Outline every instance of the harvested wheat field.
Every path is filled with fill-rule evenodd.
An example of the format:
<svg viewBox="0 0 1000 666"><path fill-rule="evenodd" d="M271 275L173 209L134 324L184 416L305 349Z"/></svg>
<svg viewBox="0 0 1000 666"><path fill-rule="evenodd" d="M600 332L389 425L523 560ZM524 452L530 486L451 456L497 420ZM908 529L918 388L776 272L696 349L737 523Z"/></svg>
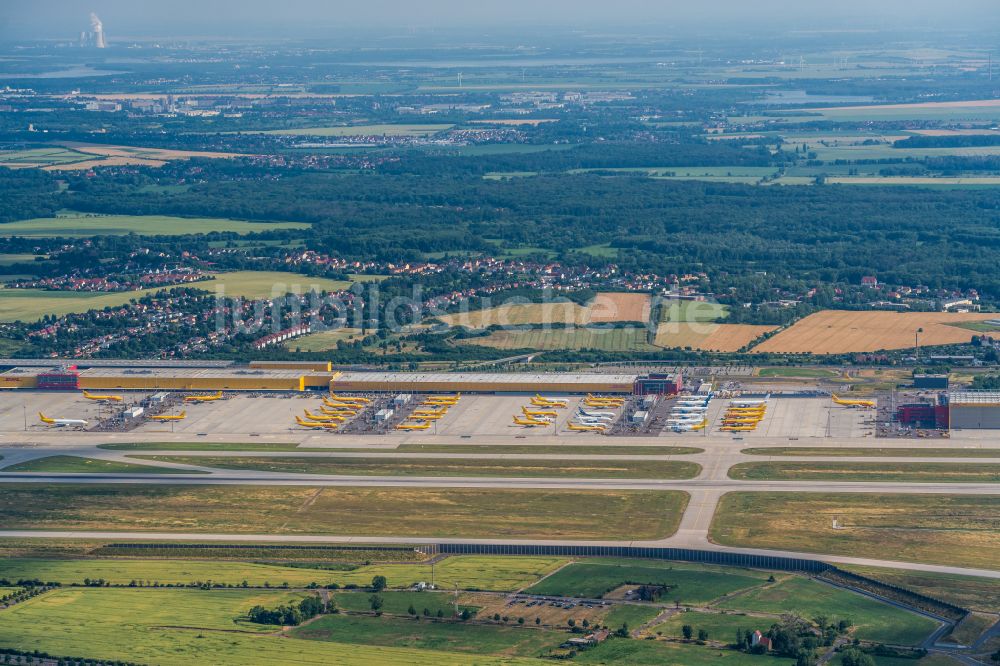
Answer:
<svg viewBox="0 0 1000 666"><path fill-rule="evenodd" d="M826 310L811 315L753 348L755 352L834 354L838 353L865 352L913 347L916 330L923 329L919 336L921 346L956 344L968 343L977 331L960 327L960 324L998 318L996 314L980 313L909 312L905 313L878 311L844 311Z"/></svg>
<svg viewBox="0 0 1000 666"><path fill-rule="evenodd" d="M480 329L495 325L512 326L530 324L551 324L582 325L588 322L588 309L576 303L567 301L550 303L519 303L447 315L437 318L451 326L462 326L475 329Z"/></svg>
<svg viewBox="0 0 1000 666"><path fill-rule="evenodd" d="M600 292L590 304L590 322L595 323L628 322L645 322L649 320L651 311L651 298L649 294L643 293L632 293Z"/></svg>
<svg viewBox="0 0 1000 666"><path fill-rule="evenodd" d="M669 322L658 325L655 341L656 346L671 348L689 348L708 351L734 352L749 344L754 340L778 327L765 325L725 324L718 324L707 322Z"/></svg>

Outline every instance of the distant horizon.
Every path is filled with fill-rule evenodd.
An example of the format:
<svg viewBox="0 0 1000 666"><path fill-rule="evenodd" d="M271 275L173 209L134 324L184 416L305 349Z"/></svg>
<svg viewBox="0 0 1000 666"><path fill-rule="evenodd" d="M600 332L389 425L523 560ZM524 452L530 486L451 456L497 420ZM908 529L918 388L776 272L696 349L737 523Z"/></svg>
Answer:
<svg viewBox="0 0 1000 666"><path fill-rule="evenodd" d="M547 31L564 34L576 31L647 34L661 30L694 30L708 34L760 32L766 34L795 31L831 34L870 31L886 32L963 30L979 33L1000 28L1000 11L992 0L956 0L946 5L931 1L881 0L875 4L858 0L844 0L832 6L806 8L791 0L761 0L751 6L737 0L719 0L709 6L692 7L678 2L649 6L640 0L618 0L615 4L590 0L551 0L540 2L509 0L501 5L472 5L454 0L429 0L416 4L390 0L371 0L362 6L334 7L318 0L286 0L279 4L263 0L219 0L211 1L178 0L161 4L141 4L124 0L6 0L0 4L0 41L67 40L88 29L91 10L101 17L109 40L183 39L286 39L359 38L365 35L417 36L461 30L490 35L520 32L531 34Z"/></svg>

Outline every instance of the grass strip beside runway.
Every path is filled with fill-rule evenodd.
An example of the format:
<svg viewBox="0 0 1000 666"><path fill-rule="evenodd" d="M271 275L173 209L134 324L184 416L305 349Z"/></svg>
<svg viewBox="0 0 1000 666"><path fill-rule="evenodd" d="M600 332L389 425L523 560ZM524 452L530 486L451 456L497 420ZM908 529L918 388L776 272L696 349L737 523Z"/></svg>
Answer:
<svg viewBox="0 0 1000 666"><path fill-rule="evenodd" d="M682 461L574 460L569 456L559 460L473 459L416 459L383 455L379 457L339 458L251 457L157 456L135 456L141 459L227 469L309 474L356 475L440 476L447 477L486 476L533 478L558 477L576 478L689 479L696 477L701 468L695 463Z"/></svg>
<svg viewBox="0 0 1000 666"><path fill-rule="evenodd" d="M689 496L681 491L579 490L536 490L477 488L316 487L309 486L46 484L0 484L0 523L7 529L149 531L250 534L365 535L410 537L594 539L656 539L675 533Z"/></svg>
<svg viewBox="0 0 1000 666"><path fill-rule="evenodd" d="M893 494L888 490L880 493L731 492L722 497L710 528L710 540L723 545L797 551L988 569L1000 569L1000 494L984 496L963 496L935 494L917 495Z"/></svg>

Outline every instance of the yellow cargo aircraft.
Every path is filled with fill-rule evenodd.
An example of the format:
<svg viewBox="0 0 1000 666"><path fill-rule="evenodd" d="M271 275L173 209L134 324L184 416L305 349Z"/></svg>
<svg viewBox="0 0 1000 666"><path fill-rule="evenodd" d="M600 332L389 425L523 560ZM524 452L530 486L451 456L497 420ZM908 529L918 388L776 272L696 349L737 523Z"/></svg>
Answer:
<svg viewBox="0 0 1000 666"><path fill-rule="evenodd" d="M86 399L102 401L123 402L123 397L116 395L100 395L90 394L88 391L84 390L83 395Z"/></svg>
<svg viewBox="0 0 1000 666"><path fill-rule="evenodd" d="M537 395L531 399L531 403L536 407L556 407L559 409L566 409L567 403L561 400L550 400L539 395Z"/></svg>
<svg viewBox="0 0 1000 666"><path fill-rule="evenodd" d="M431 423L403 423L394 427L398 430L412 431L417 430L426 430L431 427Z"/></svg>
<svg viewBox="0 0 1000 666"><path fill-rule="evenodd" d="M514 415L513 420L514 424L527 427L544 426L552 425L551 423L531 418L520 418Z"/></svg>
<svg viewBox="0 0 1000 666"><path fill-rule="evenodd" d="M163 415L149 416L150 420L161 421L175 421L182 420L186 418L186 411L182 410L180 414L176 415Z"/></svg>
<svg viewBox="0 0 1000 666"><path fill-rule="evenodd" d="M75 419L53 418L46 417L43 413L39 412L39 417L42 422L49 425L66 426L78 426L83 427L88 425L88 421L83 419Z"/></svg>
<svg viewBox="0 0 1000 666"><path fill-rule="evenodd" d="M839 405L851 407L872 408L876 408L876 402L872 400L848 399L843 399L835 394L832 394L833 402Z"/></svg>
<svg viewBox="0 0 1000 666"><path fill-rule="evenodd" d="M720 430L730 432L737 432L752 431L756 429L756 426L740 425L725 425L720 428Z"/></svg>
<svg viewBox="0 0 1000 666"><path fill-rule="evenodd" d="M311 413L307 410L304 410L305 417L310 420L316 422L330 422L334 421L341 422L347 419L346 417L341 415L316 415Z"/></svg>
<svg viewBox="0 0 1000 666"><path fill-rule="evenodd" d="M349 397L351 396L343 397L336 395L338 394L331 393L330 395L331 399L343 401L348 402L356 402L364 404L369 404L373 401L370 399L362 397Z"/></svg>
<svg viewBox="0 0 1000 666"><path fill-rule="evenodd" d="M579 425L572 423L567 424L567 429L571 431L586 432L603 432L607 429L603 426L597 425Z"/></svg>
<svg viewBox="0 0 1000 666"><path fill-rule="evenodd" d="M356 410L344 409L331 409L324 407L320 407L319 410L322 413L326 415L353 416L357 415L358 412Z"/></svg>
<svg viewBox="0 0 1000 666"><path fill-rule="evenodd" d="M305 420L300 417L296 416L295 419L298 425L302 427L321 429L336 429L340 424L333 423L310 421Z"/></svg>
<svg viewBox="0 0 1000 666"><path fill-rule="evenodd" d="M555 411L531 410L526 407L522 407L522 412L525 416L534 418L541 417L550 417L554 418L557 417L557 413Z"/></svg>
<svg viewBox="0 0 1000 666"><path fill-rule="evenodd" d="M220 390L214 394L200 395L188 396L184 398L184 402L203 402L219 400L223 397L223 392Z"/></svg>

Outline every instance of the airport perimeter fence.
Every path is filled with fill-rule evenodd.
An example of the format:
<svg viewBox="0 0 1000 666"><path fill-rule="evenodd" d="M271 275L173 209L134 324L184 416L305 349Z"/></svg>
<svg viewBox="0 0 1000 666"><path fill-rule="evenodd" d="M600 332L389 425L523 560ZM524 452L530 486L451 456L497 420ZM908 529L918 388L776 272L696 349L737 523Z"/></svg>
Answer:
<svg viewBox="0 0 1000 666"><path fill-rule="evenodd" d="M472 544L448 543L437 545L438 551L443 554L522 555L544 555L578 557L617 557L671 560L752 568L813 573L817 574L835 568L829 564L816 560L763 555L678 548L619 546L500 544Z"/></svg>

